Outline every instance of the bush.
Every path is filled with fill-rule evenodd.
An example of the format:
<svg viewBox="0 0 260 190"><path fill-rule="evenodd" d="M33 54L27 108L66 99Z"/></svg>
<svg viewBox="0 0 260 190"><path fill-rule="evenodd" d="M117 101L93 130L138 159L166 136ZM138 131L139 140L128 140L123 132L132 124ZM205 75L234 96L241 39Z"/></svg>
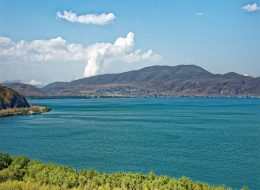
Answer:
<svg viewBox="0 0 260 190"><path fill-rule="evenodd" d="M3 182L9 180L22 180L24 176L27 172L27 168L29 161L29 159L25 157L14 157L12 160L12 161L8 168L6 168L2 170L0 170L0 182Z"/></svg>
<svg viewBox="0 0 260 190"><path fill-rule="evenodd" d="M11 163L12 161L12 159L8 154L0 153L0 170L1 170L8 167Z"/></svg>

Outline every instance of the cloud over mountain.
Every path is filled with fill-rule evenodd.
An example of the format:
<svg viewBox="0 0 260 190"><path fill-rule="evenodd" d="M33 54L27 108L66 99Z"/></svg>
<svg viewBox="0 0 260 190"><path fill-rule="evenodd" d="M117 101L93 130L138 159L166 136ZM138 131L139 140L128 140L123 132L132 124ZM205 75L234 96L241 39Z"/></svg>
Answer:
<svg viewBox="0 0 260 190"><path fill-rule="evenodd" d="M72 23L90 24L100 25L104 25L108 24L113 23L113 22L116 18L116 16L112 13L93 14L78 15L75 13L71 11L63 11L63 13L61 12L57 12L56 14L57 18L66 20Z"/></svg>
<svg viewBox="0 0 260 190"><path fill-rule="evenodd" d="M160 59L160 55L154 54L152 50L148 50L147 52L143 53L142 54L140 50L133 50L134 44L134 33L130 32L129 32L127 36L124 38L118 38L113 44L109 43L100 43L94 44L88 47L87 60L87 64L85 68L84 75L86 77L95 75L103 72L103 70L102 70L106 65L116 61L130 62L149 61L157 61Z"/></svg>
<svg viewBox="0 0 260 190"><path fill-rule="evenodd" d="M84 44L68 43L63 38L59 37L47 40L35 40L28 42L23 40L16 42L7 37L0 37L0 64L7 63L7 64L26 63L48 62L51 61L61 62L74 61L86 61L86 66L84 72L84 76L92 76L97 74L101 74L104 70L104 66L108 66L114 62L125 62L132 63L130 62L150 61L154 62L159 60L160 56L156 54L151 50L144 52L138 49L134 49L134 33L129 32L127 36L118 38L114 43L97 43L87 46L82 45Z"/></svg>

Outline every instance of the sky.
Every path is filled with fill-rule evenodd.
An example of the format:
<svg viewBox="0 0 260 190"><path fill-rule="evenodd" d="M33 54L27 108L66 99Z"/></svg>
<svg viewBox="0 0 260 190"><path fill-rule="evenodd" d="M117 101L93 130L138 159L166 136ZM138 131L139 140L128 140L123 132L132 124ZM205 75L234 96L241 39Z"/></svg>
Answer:
<svg viewBox="0 0 260 190"><path fill-rule="evenodd" d="M260 75L260 0L221 0L215 1L205 0L93 0L54 1L50 0L40 1L30 0L0 0L0 81L13 80L18 80L35 85L44 85L56 81L68 81L100 74L122 72L141 68L153 65L169 65L192 64L200 66L213 73L220 73L235 72L256 77Z"/></svg>

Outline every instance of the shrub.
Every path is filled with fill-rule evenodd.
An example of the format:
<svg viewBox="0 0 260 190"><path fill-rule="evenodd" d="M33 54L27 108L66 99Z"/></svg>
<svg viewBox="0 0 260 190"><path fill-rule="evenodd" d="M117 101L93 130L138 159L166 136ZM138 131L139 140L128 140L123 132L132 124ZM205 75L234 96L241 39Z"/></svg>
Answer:
<svg viewBox="0 0 260 190"><path fill-rule="evenodd" d="M118 173L99 173L92 169L90 170L85 170L77 171L69 167L54 165L56 164L44 164L39 161L31 161L25 157L16 157L12 158L8 155L4 154L0 154L1 167L0 174L0 190L68 190L66 189L82 190L154 190L224 190L228 189L224 186L211 186L205 183L195 182L186 177L183 177L179 179L172 178L165 176L158 176L151 172L147 175L137 173L137 174L117 172ZM242 190L247 190L249 189L243 186Z"/></svg>
<svg viewBox="0 0 260 190"><path fill-rule="evenodd" d="M12 161L12 159L8 154L0 153L0 170L1 170L8 167L11 163Z"/></svg>

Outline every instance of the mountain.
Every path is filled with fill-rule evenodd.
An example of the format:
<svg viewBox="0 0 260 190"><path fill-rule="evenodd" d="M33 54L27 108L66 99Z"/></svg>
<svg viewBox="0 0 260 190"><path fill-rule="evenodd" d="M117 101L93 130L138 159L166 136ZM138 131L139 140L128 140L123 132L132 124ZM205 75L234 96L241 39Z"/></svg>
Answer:
<svg viewBox="0 0 260 190"><path fill-rule="evenodd" d="M46 96L47 94L41 90L42 89L36 87L32 85L20 83L3 83L2 85L6 86L15 90L24 96L28 97L29 96Z"/></svg>
<svg viewBox="0 0 260 190"><path fill-rule="evenodd" d="M68 95L103 96L125 96L136 97L159 96L209 96L213 97L228 96L260 96L259 78L255 78L242 75L232 72L225 74L213 74L200 67L193 65L181 65L177 66L152 66L137 70L116 74L108 74L95 76L81 79L69 82L58 82L50 84L44 87L43 90L54 95Z"/></svg>
<svg viewBox="0 0 260 190"><path fill-rule="evenodd" d="M21 95L15 91L7 87L1 86L0 87L0 110L10 108L25 108L30 107L30 106L26 100L24 96Z"/></svg>
<svg viewBox="0 0 260 190"><path fill-rule="evenodd" d="M163 82L174 79L178 79L185 80L199 78L203 76L207 77L211 74L207 71L199 67L193 65L189 66L179 65L181 66L170 67L172 66L156 66L148 67L138 70L131 71L123 73L115 74L110 74L95 76L77 80L76 81L72 81L71 84L77 84L75 85L82 84L94 85L115 84L130 84L136 83L134 84L143 83L156 83Z"/></svg>
<svg viewBox="0 0 260 190"><path fill-rule="evenodd" d="M12 83L22 83L22 80L16 79L18 80L7 80L2 83L5 83L7 84Z"/></svg>
<svg viewBox="0 0 260 190"><path fill-rule="evenodd" d="M68 82L54 82L42 88L34 88L28 85L24 86L20 84L12 87L26 96L108 96L143 97L161 97L184 96L198 96L221 97L244 97L248 96L252 97L260 97L260 77L256 78L242 75L232 72L224 74L213 74L202 68L195 65L180 65L176 66L153 66L127 72L115 74L98 75Z"/></svg>

